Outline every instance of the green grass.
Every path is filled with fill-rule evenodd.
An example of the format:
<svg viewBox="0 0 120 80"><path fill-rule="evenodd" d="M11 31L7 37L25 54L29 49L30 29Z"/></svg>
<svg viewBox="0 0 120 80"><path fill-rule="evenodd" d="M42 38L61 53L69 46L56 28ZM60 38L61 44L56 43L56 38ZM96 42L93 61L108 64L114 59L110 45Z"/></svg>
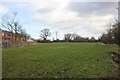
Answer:
<svg viewBox="0 0 120 80"><path fill-rule="evenodd" d="M108 77L112 77L114 76L113 73L110 72L116 68L115 64L107 53L108 52L112 51L116 51L116 47L115 46L107 45L102 45L94 43L41 43L39 44L16 48L3 49L3 77L6 78L91 78Z"/></svg>

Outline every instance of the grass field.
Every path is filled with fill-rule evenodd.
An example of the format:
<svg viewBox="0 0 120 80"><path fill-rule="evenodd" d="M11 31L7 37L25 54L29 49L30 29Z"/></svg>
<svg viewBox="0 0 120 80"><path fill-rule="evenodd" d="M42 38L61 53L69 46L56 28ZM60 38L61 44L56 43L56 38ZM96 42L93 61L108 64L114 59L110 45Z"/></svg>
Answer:
<svg viewBox="0 0 120 80"><path fill-rule="evenodd" d="M108 45L104 45L93 43L41 43L39 44L16 48L3 49L3 77L6 78L93 78L108 77L112 77L114 76L112 72L115 68L116 67L115 64L107 53L111 51L116 51L116 47L114 46Z"/></svg>

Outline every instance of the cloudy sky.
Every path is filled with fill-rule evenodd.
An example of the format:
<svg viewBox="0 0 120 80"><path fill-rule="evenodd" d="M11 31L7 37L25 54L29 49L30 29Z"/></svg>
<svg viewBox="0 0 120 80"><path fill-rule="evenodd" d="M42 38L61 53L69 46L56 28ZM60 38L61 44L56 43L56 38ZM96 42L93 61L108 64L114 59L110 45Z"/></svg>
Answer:
<svg viewBox="0 0 120 80"><path fill-rule="evenodd" d="M21 25L22 23L23 28L26 29L27 33L31 35L32 38L38 39L39 37L40 30L44 29L45 28L49 28L52 34L50 38L48 39L52 39L55 38L55 34L57 30L58 34L58 38L60 39L63 39L64 34L69 33L77 33L82 36L85 37L90 37L95 36L93 37L98 38L103 32L104 34L106 27L107 29L106 25L114 21L117 17L117 2L85 2L66 0L29 0L31 1L25 0L27 1L23 0L21 2L17 2L13 1L12 2L4 1L0 2L0 17L5 14L9 12L18 12L17 19Z"/></svg>

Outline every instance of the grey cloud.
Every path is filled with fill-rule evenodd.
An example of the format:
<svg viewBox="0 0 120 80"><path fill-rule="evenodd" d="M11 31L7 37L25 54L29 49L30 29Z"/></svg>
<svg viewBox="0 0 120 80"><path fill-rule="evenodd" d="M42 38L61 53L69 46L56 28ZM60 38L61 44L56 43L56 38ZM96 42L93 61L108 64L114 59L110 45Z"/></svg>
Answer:
<svg viewBox="0 0 120 80"><path fill-rule="evenodd" d="M80 16L88 16L93 14L94 15L100 15L98 16L102 15L101 16L109 14L115 14L117 10L116 8L117 8L118 3L116 2L71 2L67 8L70 10L77 12L79 15Z"/></svg>
<svg viewBox="0 0 120 80"><path fill-rule="evenodd" d="M54 9L49 8L43 9L40 8L38 11L39 14L45 14L53 11Z"/></svg>
<svg viewBox="0 0 120 80"><path fill-rule="evenodd" d="M55 29L62 32L61 33L73 32L80 33L81 33L81 37L82 35L86 35L90 34L93 35L97 35L105 31L105 28L104 28L109 21L113 20L114 15L115 16L117 9L117 3L113 2L71 2L67 4L63 4L64 1L63 0L62 4L56 5L52 3L49 5L47 5L48 2L42 6L37 3L39 2L34 3L34 6L33 4L29 4L25 5L25 4L20 5L21 8L22 6L22 9L29 10L33 13L34 13L32 17L33 20L40 22L40 24L43 23L56 25L50 28L51 30ZM47 26L46 25L45 26L44 24L43 28ZM27 7L25 6L30 6L32 7ZM35 29L38 30L38 28ZM45 5L45 7L43 6ZM33 28L35 28L34 26Z"/></svg>

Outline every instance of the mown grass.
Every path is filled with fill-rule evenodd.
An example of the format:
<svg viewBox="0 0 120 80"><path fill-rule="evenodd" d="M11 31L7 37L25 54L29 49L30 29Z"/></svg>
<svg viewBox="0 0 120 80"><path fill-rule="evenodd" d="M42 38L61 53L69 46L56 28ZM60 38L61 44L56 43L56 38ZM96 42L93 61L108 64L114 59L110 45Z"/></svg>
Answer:
<svg viewBox="0 0 120 80"><path fill-rule="evenodd" d="M3 49L3 78L91 78L110 77L114 77L113 73L111 71L115 69L115 64L107 53L108 52L112 51L116 51L116 47L114 46L108 45L104 45L93 43L41 43L39 44L16 48Z"/></svg>

